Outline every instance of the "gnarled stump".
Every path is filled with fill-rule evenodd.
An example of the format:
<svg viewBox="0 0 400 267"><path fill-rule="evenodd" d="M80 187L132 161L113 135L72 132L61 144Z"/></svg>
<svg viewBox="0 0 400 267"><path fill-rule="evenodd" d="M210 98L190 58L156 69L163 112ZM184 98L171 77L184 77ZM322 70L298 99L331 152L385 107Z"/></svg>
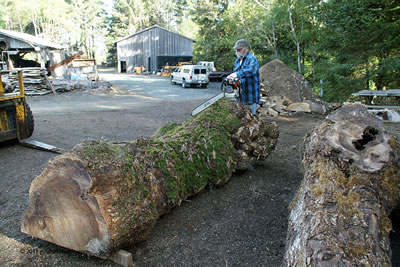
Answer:
<svg viewBox="0 0 400 267"><path fill-rule="evenodd" d="M276 145L279 132L276 126L249 114L249 108L232 101L224 100L182 124L171 123L162 128L151 138L122 143L115 143L95 141L82 143L76 146L72 152L55 158L31 184L29 206L22 219L21 230L28 234L74 250L105 258L122 246L133 244L146 238L159 217L180 204L182 200L204 189L208 184L219 185L227 183L235 169L244 169L255 161L265 161Z"/></svg>
<svg viewBox="0 0 400 267"><path fill-rule="evenodd" d="M400 195L400 148L396 140L386 132L381 121L368 113L364 106L358 105L351 105L342 108L328 117L323 123L307 136L304 147L303 163L305 168L305 176L296 196L291 204L285 256L286 266L391 266L391 253L389 235L391 229L390 212L397 205Z"/></svg>

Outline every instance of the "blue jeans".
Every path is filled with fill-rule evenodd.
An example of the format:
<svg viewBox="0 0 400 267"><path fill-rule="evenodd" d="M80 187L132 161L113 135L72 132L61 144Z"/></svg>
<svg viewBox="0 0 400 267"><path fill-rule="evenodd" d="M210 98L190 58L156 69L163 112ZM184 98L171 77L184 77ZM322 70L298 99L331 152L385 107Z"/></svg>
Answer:
<svg viewBox="0 0 400 267"><path fill-rule="evenodd" d="M257 109L258 108L258 104L256 103L252 103L254 104L250 104L250 108L253 115L256 115Z"/></svg>

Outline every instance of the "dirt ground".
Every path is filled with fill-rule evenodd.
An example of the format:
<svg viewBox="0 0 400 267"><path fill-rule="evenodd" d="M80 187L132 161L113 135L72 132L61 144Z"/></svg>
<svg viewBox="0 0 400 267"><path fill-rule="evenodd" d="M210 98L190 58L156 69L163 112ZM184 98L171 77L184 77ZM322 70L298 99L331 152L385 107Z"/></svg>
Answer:
<svg viewBox="0 0 400 267"><path fill-rule="evenodd" d="M124 249L133 254L134 266L281 266L285 245L287 222L289 213L287 207L303 177L303 170L301 166L301 153L304 136L323 120L323 116L308 114L296 114L289 117L270 117L269 120L276 122L281 130L278 144L266 165L255 166L254 170L234 174L230 183L219 188L209 188L186 201L179 207L159 219L148 241ZM189 118L191 110L203 101L199 100L171 101L156 101L144 98L139 100L135 96L95 95L79 92L71 92L57 96L47 96L27 99L35 112L35 131L33 138L68 150L84 139L106 139L114 141L132 140L142 136L150 136L162 125L170 121L181 122ZM103 260L72 251L29 236L20 232L20 219L28 205L28 192L30 184L34 177L39 174L54 154L22 147L14 142L9 142L0 146L0 265L13 266L118 266L108 260ZM400 128L399 124L386 123L387 128L398 135ZM94 108L79 110L85 103ZM60 107L49 110L45 108L52 105ZM74 107L67 110L64 106ZM132 105L135 100L138 104Z"/></svg>

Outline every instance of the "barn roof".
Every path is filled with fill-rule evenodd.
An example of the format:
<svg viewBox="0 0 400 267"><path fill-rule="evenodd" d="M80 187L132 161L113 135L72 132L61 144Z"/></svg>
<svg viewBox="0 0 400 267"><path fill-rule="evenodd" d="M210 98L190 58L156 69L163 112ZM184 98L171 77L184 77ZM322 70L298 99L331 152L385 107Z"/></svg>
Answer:
<svg viewBox="0 0 400 267"><path fill-rule="evenodd" d="M57 49L61 49L65 48L60 45L55 43L29 34L18 32L2 29L0 29L0 35L2 35L30 44L33 48L36 47L48 48Z"/></svg>
<svg viewBox="0 0 400 267"><path fill-rule="evenodd" d="M176 35L180 36L186 39L190 40L194 42L196 42L196 41L192 39L177 33L164 28L158 25L154 25L150 27L142 30L133 34L131 34L120 39L114 42L114 44L118 43L119 42L132 37L136 35L138 35L146 31L150 30L154 28L158 28L169 32Z"/></svg>

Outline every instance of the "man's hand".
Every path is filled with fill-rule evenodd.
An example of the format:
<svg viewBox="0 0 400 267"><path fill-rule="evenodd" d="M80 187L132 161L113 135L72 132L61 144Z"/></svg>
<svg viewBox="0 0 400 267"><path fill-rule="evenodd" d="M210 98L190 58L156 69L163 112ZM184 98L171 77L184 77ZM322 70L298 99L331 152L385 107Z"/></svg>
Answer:
<svg viewBox="0 0 400 267"><path fill-rule="evenodd" d="M236 72L232 73L231 74L227 76L227 78L232 79L237 78L237 76Z"/></svg>

